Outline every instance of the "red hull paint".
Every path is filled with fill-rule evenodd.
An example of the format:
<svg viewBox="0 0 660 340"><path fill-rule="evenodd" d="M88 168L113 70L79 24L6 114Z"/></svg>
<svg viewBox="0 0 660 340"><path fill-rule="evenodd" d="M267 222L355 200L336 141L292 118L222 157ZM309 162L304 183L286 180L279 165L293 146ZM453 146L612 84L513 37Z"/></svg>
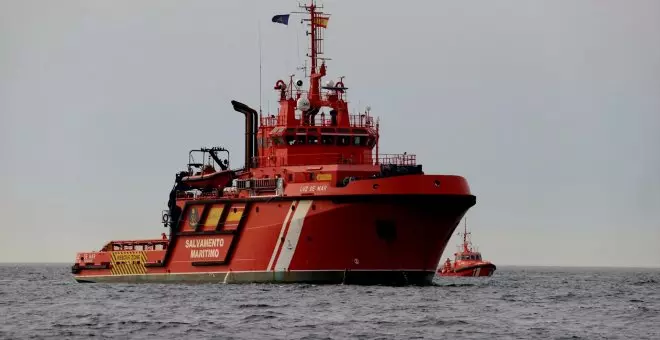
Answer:
<svg viewBox="0 0 660 340"><path fill-rule="evenodd" d="M233 109L245 116L245 163L242 169L230 170L228 159L222 160L218 154L229 151L220 147L191 150L187 170L177 173L162 222L169 228L169 238L153 240L110 241L101 251L78 253L72 271L78 282L297 282L386 284L391 283L430 284L435 274L435 268L450 237L462 217L476 202L465 179L461 176L424 174L414 154L390 155L379 154L379 123L368 111L350 116L343 77L336 82L321 80L326 74L326 63L317 56L327 22L326 13L318 13L315 3L304 7L310 14L310 65L307 91L291 78L288 84L279 79L273 89L280 93L278 115L262 114L239 101L232 101ZM202 153L203 163L196 163L192 152Z"/></svg>
<svg viewBox="0 0 660 340"><path fill-rule="evenodd" d="M145 263L166 262L167 266L159 267L142 266L138 271L113 273L112 269L80 269L75 278L79 281L199 281L200 275L213 273L215 281L238 282L300 281L294 272L320 272L302 281L328 281L337 283L345 281L345 272L394 272L383 283L406 283L406 273L419 272L416 284L430 284L447 241L465 212L474 203L473 196L457 197L439 196L435 197L411 196L405 199L387 196L355 199L339 198L331 199L306 197L302 200L252 203L239 233L205 235L203 230L190 235L180 234L172 241L169 262L165 257L165 251L148 251ZM109 258L107 253L97 253L95 262L98 266ZM183 223L182 230L186 230L188 223ZM344 273L340 276L327 273ZM175 274L192 274L187 277ZM227 272L237 272L229 277Z"/></svg>
<svg viewBox="0 0 660 340"><path fill-rule="evenodd" d="M495 266L489 263L477 263L479 264L468 265L454 269L454 270L445 271L439 270L438 273L439 276L449 276L472 277L487 277L492 276L496 268Z"/></svg>

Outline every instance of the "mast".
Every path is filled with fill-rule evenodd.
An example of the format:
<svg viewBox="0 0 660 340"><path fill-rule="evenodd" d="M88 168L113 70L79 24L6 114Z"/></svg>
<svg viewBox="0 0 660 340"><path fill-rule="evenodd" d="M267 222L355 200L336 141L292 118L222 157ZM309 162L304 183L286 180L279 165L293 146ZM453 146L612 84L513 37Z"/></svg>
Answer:
<svg viewBox="0 0 660 340"><path fill-rule="evenodd" d="M469 234L467 231L467 217L465 217L464 220L464 224L463 243L463 251L466 252L470 252L471 250L469 249L467 235Z"/></svg>
<svg viewBox="0 0 660 340"><path fill-rule="evenodd" d="M311 70L312 74L316 74L317 55L316 42L317 30L315 18L316 16L316 6L313 0L308 9L310 16L310 22L311 28L310 32L311 44L310 43L311 51Z"/></svg>
<svg viewBox="0 0 660 340"><path fill-rule="evenodd" d="M306 11L304 12L295 12L298 13L310 14L308 18L303 19L303 21L308 21L311 29L305 33L310 36L310 51L307 55L310 59L311 64L309 77L310 81L309 87L308 98L311 102L320 99L320 82L322 77L326 75L325 58L318 56L323 53L323 34L322 29L327 28L327 22L329 18L329 14L319 11L323 7L316 4L315 0L310 0L309 5L298 5ZM319 60L323 60L320 66L318 64Z"/></svg>
<svg viewBox="0 0 660 340"><path fill-rule="evenodd" d="M258 36L259 58L259 117L261 120L262 112L262 47L261 38L260 25L260 21L258 21Z"/></svg>

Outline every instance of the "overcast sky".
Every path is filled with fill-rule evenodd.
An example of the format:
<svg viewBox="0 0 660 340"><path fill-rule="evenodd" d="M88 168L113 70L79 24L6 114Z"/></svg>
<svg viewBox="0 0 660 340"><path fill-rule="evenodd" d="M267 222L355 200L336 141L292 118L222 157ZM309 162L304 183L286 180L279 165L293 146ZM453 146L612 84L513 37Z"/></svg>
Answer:
<svg viewBox="0 0 660 340"><path fill-rule="evenodd" d="M468 214L468 224L484 257L502 265L573 265L660 266L660 2L656 0L494 1L325 1L325 10L332 13L325 43L329 77L345 76L352 110L372 106L372 113L381 117L381 153L416 153L426 172L465 175L478 201ZM286 26L269 22L273 15L297 10L297 1L163 1L70 1L0 0L0 235L0 262L72 262L77 251L95 250L109 240L157 237L165 230L159 222L176 172L186 166L188 149L214 145L226 146L233 152L231 161L235 167L243 162L243 116L231 109L232 98L259 107L259 60L258 29L260 20L263 55L263 108L276 112L274 82L296 71L304 59L307 42L297 16ZM453 237L443 257L450 256L460 239Z"/></svg>

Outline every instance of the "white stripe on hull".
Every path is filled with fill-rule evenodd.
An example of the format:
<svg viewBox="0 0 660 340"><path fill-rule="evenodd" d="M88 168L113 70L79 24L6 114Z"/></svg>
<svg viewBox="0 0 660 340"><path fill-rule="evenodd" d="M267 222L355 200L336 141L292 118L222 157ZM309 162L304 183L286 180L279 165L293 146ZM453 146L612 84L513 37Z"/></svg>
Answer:
<svg viewBox="0 0 660 340"><path fill-rule="evenodd" d="M299 202L295 209L295 211L291 220L282 249L275 265L274 271L286 271L289 267L299 241L305 219L313 202L312 200L305 200Z"/></svg>
<svg viewBox="0 0 660 340"><path fill-rule="evenodd" d="M283 223L278 237L276 241L276 245L275 246L267 268L267 270L271 270L272 267L279 249L281 244L284 237L284 233L287 225L292 215L293 208L297 202L298 201L293 201L290 206L288 210L287 214Z"/></svg>

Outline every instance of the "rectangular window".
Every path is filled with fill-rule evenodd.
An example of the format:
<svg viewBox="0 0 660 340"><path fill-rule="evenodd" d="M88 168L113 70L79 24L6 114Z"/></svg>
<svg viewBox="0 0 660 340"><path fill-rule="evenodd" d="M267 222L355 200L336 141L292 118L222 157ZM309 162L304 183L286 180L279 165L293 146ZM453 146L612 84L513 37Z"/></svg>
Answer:
<svg viewBox="0 0 660 340"><path fill-rule="evenodd" d="M338 136L337 141L337 145L344 146L349 144L350 138L349 136Z"/></svg>
<svg viewBox="0 0 660 340"><path fill-rule="evenodd" d="M322 144L327 145L333 145L334 143L334 136L323 135L322 138Z"/></svg>

